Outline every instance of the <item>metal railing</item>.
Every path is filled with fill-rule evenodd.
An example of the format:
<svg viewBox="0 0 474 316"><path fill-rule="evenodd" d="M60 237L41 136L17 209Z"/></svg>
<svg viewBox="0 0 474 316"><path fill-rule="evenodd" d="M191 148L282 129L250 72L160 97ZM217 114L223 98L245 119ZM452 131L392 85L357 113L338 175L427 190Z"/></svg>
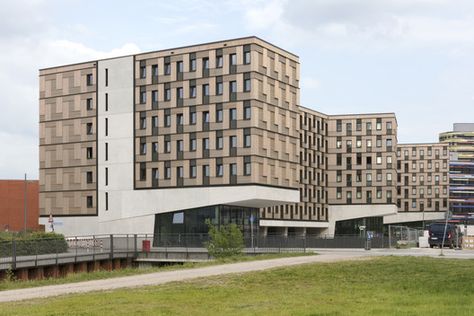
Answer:
<svg viewBox="0 0 474 316"><path fill-rule="evenodd" d="M112 260L118 258L137 258L139 254L158 253L165 253L167 259L169 253L186 253L186 257L194 253L207 253L206 244L209 240L209 234L113 234L111 235L99 235L68 237L63 240L57 239L40 239L28 241L18 240L0 241L0 270L84 262L100 260ZM280 235L267 235L244 238L244 253L258 253L300 251L305 252L309 249L326 248L367 248L368 239L359 235L324 236L308 235L303 236L293 235L286 236ZM390 244L389 237L380 235L370 238L370 248L388 248ZM393 246L397 242L398 236L394 236L391 242Z"/></svg>

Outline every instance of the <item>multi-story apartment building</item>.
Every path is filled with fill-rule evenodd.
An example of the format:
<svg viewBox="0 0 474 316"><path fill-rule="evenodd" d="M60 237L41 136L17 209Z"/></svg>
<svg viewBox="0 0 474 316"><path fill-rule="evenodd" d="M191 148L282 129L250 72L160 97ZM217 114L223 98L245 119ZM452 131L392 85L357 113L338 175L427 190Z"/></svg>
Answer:
<svg viewBox="0 0 474 316"><path fill-rule="evenodd" d="M440 133L440 142L449 147L450 156L449 157L449 209L455 214L465 214L474 212L474 123L455 123L453 126L453 131Z"/></svg>
<svg viewBox="0 0 474 316"><path fill-rule="evenodd" d="M192 215L201 214L205 217L211 206L216 219L239 217L241 222L245 214L256 213L258 208L279 204L299 201L297 172L299 159L298 142L299 63L298 57L255 37L251 37L65 66L40 70L40 211L42 216L63 216L64 230L73 233L153 231L155 223L171 232L177 231L192 232L194 228ZM177 213L171 217L158 215ZM172 225L177 217L180 225ZM229 205L234 212L228 214Z"/></svg>
<svg viewBox="0 0 474 316"><path fill-rule="evenodd" d="M442 219L445 213L448 209L448 191L449 183L448 174L449 170L448 161L448 146L438 143L426 143L422 144L399 144L397 150L397 197L398 215L405 218L405 221L420 222Z"/></svg>
<svg viewBox="0 0 474 316"><path fill-rule="evenodd" d="M299 105L299 61L297 56L255 37L249 37L56 67L40 70L40 204L41 224L45 223L50 213L64 223L56 228L69 234L156 232L161 233L201 233L207 231L205 221L208 217L218 223L236 222L248 234L250 219L257 219L255 226L260 234L330 234L351 232L359 226L379 231L386 219L391 218L391 222L403 222L404 218L397 215L397 165L397 122L394 113L339 115L326 115Z"/></svg>

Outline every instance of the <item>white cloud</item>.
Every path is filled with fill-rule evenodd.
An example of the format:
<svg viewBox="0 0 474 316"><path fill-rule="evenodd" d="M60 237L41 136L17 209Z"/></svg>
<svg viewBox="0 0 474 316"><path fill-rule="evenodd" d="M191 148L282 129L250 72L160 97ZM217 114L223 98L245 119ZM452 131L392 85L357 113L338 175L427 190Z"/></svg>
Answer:
<svg viewBox="0 0 474 316"><path fill-rule="evenodd" d="M432 47L441 47L452 53L452 45L460 46L456 51L463 51L474 48L474 2L463 0L456 1L456 6L453 1L441 0L373 0L362 1L350 0L303 0L297 1L275 0L268 2L257 1L253 2L243 1L246 11L246 18L250 29L271 31L273 35L308 45L310 43L321 47L336 48L373 49L398 47L403 48Z"/></svg>

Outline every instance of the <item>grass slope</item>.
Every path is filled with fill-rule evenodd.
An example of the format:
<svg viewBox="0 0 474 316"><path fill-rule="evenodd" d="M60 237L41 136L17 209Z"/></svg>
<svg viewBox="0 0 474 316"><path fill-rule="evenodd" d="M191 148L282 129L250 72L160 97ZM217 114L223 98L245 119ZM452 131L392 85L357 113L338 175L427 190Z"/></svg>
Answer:
<svg viewBox="0 0 474 316"><path fill-rule="evenodd" d="M0 304L0 315L189 315L450 315L474 315L474 261L407 257L385 257L371 260L309 265L277 269L261 272L215 277L188 282L174 283L161 286L74 295L50 299L6 304Z"/></svg>

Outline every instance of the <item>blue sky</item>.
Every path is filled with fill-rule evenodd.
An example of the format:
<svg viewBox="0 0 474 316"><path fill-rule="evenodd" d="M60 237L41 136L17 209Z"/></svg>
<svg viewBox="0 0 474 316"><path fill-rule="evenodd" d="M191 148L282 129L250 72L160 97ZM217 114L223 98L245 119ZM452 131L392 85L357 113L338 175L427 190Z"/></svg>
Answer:
<svg viewBox="0 0 474 316"><path fill-rule="evenodd" d="M0 146L0 178L21 178L26 171L30 178L38 178L38 68L56 65L251 35L256 35L300 56L301 68L301 105L329 114L369 112L396 112L399 126L399 142L435 142L439 133L450 129L453 122L474 122L474 2L466 0L286 0L264 1L255 0L213 1L200 0L172 1L127 1L17 0L3 2L0 14Z"/></svg>

